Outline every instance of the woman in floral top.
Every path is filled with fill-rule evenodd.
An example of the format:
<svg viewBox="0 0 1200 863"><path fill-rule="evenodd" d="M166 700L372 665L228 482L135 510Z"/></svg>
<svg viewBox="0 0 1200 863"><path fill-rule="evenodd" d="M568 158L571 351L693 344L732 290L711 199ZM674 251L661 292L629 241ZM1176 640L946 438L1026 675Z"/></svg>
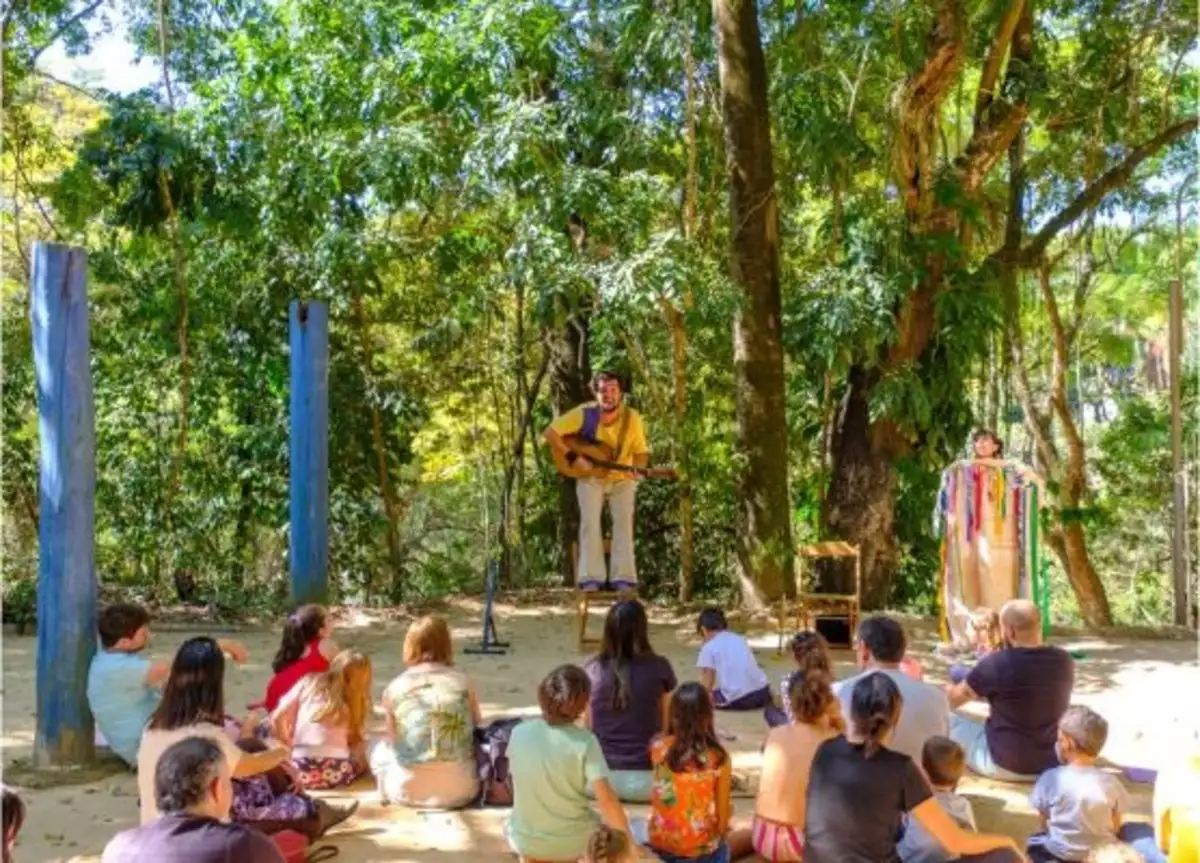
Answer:
<svg viewBox="0 0 1200 863"><path fill-rule="evenodd" d="M649 823L649 846L666 862L685 861L692 863L727 863L731 858L725 835L728 828L731 809L731 759L715 734L713 705L709 693L700 683L685 683L675 691L671 701L669 733L654 740L651 746L651 760L654 766L654 785Z"/></svg>
<svg viewBox="0 0 1200 863"><path fill-rule="evenodd" d="M383 703L387 725L387 739L374 746L370 761L383 801L427 809L456 809L470 804L477 795L479 786L473 747L473 731L480 721L480 711L473 684L453 666L451 635L444 619L429 615L415 622L406 635L403 656L407 669L384 690Z"/></svg>

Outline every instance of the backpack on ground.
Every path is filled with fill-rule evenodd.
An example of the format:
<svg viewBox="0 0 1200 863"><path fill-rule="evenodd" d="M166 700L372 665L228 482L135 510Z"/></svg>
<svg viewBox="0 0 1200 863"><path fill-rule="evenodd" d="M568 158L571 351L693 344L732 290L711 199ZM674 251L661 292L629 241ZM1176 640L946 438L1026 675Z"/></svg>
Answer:
<svg viewBox="0 0 1200 863"><path fill-rule="evenodd" d="M484 728L475 728L474 737L477 769L480 785L479 806L509 807L513 805L513 787L507 754L507 748L513 729L522 721L519 717L495 720Z"/></svg>

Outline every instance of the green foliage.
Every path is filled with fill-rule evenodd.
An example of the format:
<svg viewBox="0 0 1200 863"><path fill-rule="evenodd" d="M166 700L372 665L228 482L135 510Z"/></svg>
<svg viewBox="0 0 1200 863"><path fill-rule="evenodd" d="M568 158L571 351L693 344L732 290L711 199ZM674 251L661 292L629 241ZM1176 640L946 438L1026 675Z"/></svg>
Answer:
<svg viewBox="0 0 1200 863"><path fill-rule="evenodd" d="M168 119L161 91L88 97L38 79L27 63L53 37L84 53L96 20L69 22L85 3L42 3L18 17L4 57L5 175L17 178L14 210L3 212L5 260L18 260L31 239L61 239L88 247L97 430L97 566L107 587L166 600L175 570L195 571L208 600L237 609L285 601L287 564L287 306L294 297L330 303L330 571L336 597L377 604L479 588L504 513L515 585L553 581L559 568L559 488L539 438L551 414L553 364L532 401L523 447L514 447L547 344L585 319L592 362L627 366L660 463L687 461L695 503L695 585L699 596L730 596L736 494L733 317L739 297L730 280L727 166L710 4L525 0L200 0L171 6L167 25L178 112ZM1003 6L972 1L962 7L969 36L958 82L937 120L935 198L958 215L956 231L915 234L897 184L898 110L906 80L923 64L934 5L834 2L761 5L776 171L790 454L778 467L790 474L797 539L817 539L831 473L827 444L853 368L872 376L871 417L898 430L896 532L901 555L891 601L928 610L938 553L928 522L940 469L988 412L987 388L1008 389L1007 370L988 366L1004 320L989 255L1001 244L1009 197L1003 160L970 195L956 169L974 125L974 90ZM1093 442L1097 560L1126 619L1162 619L1163 413L1130 372L1165 323L1164 275L1176 266L1170 188L1192 169L1183 145L1151 161L1098 210L1096 286L1086 298L1073 398L1082 408L1108 397L1122 412ZM1036 65L1005 81L992 112L1028 94L1026 233L1035 230L1134 145L1181 116L1195 100L1194 27L1185 5L1060 3L1038 10ZM22 272L4 283L4 574L17 591L30 589L36 554L36 410ZM638 556L647 592L673 596L679 568L678 488L647 483L639 489ZM903 303L935 262L942 272L930 345L915 362L888 367ZM1036 394L1049 385L1048 322L1029 281L1023 306ZM663 304L681 310L687 335L685 416L674 420L673 352ZM158 60L157 8L141 2L126 10L136 48ZM182 323L186 323L191 382L187 446L179 452ZM183 318L164 186L178 215L189 307ZM1069 308L1074 286L1057 273L1053 290ZM1113 240L1127 221L1144 227L1136 242ZM576 248L567 228L573 218L586 224L586 242ZM682 206L695 164L693 216ZM993 412L1021 421L1010 397ZM694 153L686 130L689 103L694 110Z"/></svg>

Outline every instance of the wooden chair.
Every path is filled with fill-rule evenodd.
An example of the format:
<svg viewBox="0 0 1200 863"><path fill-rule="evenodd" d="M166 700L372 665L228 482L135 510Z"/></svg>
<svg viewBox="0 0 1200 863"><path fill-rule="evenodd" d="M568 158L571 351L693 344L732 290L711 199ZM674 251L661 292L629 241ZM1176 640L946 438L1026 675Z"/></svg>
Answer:
<svg viewBox="0 0 1200 863"><path fill-rule="evenodd" d="M794 622L794 631L814 628L816 618L822 616L841 616L847 619L851 640L856 630L860 615L861 581L861 561L859 547L843 541L827 541L803 546L797 549L798 561L796 599L790 602L785 597L779 601L779 655L783 653L789 618ZM813 593L809 591L806 577L807 561L821 559L854 559L854 594Z"/></svg>
<svg viewBox="0 0 1200 863"><path fill-rule="evenodd" d="M601 637L587 635L590 611L593 606L606 609L620 601L639 598L636 589L621 591L587 591L575 589L577 644L581 652L600 645ZM569 547L572 570L578 583L578 545L573 540ZM606 561L611 552L611 538L605 537L604 542L604 549Z"/></svg>

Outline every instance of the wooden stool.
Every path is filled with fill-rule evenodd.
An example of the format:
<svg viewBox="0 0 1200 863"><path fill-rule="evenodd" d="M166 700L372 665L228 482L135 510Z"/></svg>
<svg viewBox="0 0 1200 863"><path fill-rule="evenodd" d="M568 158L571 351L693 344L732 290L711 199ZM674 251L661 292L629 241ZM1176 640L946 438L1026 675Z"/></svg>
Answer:
<svg viewBox="0 0 1200 863"><path fill-rule="evenodd" d="M585 651L600 644L603 639L599 636L588 636L587 630L591 606L597 606L606 609L621 601L638 599L638 593L636 589L620 591L576 591L577 627L577 636L578 646L581 651Z"/></svg>
<svg viewBox="0 0 1200 863"><path fill-rule="evenodd" d="M861 562L859 547L843 541L827 541L804 546L797 549L799 560L796 597L790 609L787 598L780 599L779 612L779 642L778 653L782 656L788 618L793 617L796 630L814 628L817 616L841 616L847 619L851 644L854 639L860 614L861 578ZM811 593L806 590L805 575L805 561L820 558L848 559L853 558L855 566L855 588L853 594L837 594Z"/></svg>
<svg viewBox="0 0 1200 863"><path fill-rule="evenodd" d="M607 609L618 602L629 599L638 599L638 593L636 589L617 591L595 590L590 591L576 590L575 597L577 624L577 641L580 651L586 651L590 647L598 646L602 641L601 637L589 636L587 632L590 610L593 605ZM578 584L578 543L573 541L569 547L572 570ZM612 539L605 536L603 543L606 563L611 553Z"/></svg>

